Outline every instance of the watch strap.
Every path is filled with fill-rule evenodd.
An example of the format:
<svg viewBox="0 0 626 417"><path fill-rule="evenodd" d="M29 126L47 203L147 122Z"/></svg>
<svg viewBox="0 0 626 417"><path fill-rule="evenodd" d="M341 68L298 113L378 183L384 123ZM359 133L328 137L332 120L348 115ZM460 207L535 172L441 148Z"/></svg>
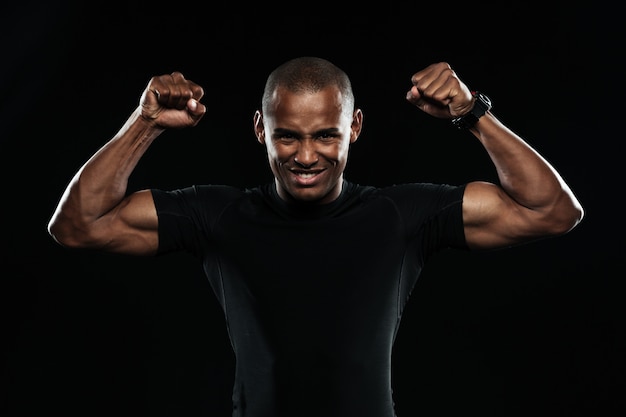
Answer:
<svg viewBox="0 0 626 417"><path fill-rule="evenodd" d="M472 128L484 114L492 108L491 100L484 94L478 91L473 91L472 94L475 98L473 108L465 115L452 119L452 124L458 128L464 130Z"/></svg>

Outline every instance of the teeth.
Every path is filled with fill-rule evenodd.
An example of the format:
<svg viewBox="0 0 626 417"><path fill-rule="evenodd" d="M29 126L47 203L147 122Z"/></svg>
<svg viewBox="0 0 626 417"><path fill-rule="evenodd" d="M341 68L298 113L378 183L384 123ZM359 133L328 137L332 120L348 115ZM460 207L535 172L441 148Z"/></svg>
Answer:
<svg viewBox="0 0 626 417"><path fill-rule="evenodd" d="M315 176L315 174L311 173L298 173L298 177L299 176L302 178L307 179L311 178Z"/></svg>

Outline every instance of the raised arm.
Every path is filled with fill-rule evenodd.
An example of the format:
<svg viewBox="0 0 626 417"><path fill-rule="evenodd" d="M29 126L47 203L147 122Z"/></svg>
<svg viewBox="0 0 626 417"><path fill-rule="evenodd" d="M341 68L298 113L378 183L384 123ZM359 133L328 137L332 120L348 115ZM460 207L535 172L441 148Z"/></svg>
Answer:
<svg viewBox="0 0 626 417"><path fill-rule="evenodd" d="M178 71L170 74L153 77L142 94L139 105L115 136L94 154L73 177L62 196L48 224L48 231L57 242L65 247L92 249L138 255L150 255L156 252L158 245L157 229L159 224L151 194L147 189L127 195L127 182L133 170L150 145L165 129L195 126L205 113L206 107L199 102L204 93L200 86L188 80Z"/></svg>
<svg viewBox="0 0 626 417"><path fill-rule="evenodd" d="M561 235L568 232L580 222L584 213L581 205L561 176L542 156L520 137L499 121L489 110L470 130L484 146L496 168L499 184L483 182L472 182L467 185L463 203L464 228L468 245L474 249L490 249L514 245L546 237ZM472 109L475 99L466 85L460 81L448 63L436 63L415 74L412 78L413 86L407 94L407 100L425 112L439 118L455 118L466 114Z"/></svg>

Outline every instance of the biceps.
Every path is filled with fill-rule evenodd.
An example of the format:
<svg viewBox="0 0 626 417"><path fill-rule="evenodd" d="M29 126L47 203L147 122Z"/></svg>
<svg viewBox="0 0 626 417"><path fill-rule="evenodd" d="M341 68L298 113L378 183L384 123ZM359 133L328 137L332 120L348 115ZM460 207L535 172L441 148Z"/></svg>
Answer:
<svg viewBox="0 0 626 417"><path fill-rule="evenodd" d="M141 230L152 230L156 231L158 227L158 222L155 205L150 190L143 190L130 195L120 204L119 213L119 220L123 223L123 227Z"/></svg>
<svg viewBox="0 0 626 417"><path fill-rule="evenodd" d="M158 220L154 203L150 191L146 190L129 195L111 212L101 219L99 229L106 238L102 239L103 245L102 249L113 252L138 255L147 255L155 253L158 246Z"/></svg>
<svg viewBox="0 0 626 417"><path fill-rule="evenodd" d="M537 216L532 210L518 204L500 187L494 184L485 182L472 182L466 188L463 203L463 215L465 236L468 246L473 249L491 249L515 245L536 238L539 234L537 226L538 222Z"/></svg>

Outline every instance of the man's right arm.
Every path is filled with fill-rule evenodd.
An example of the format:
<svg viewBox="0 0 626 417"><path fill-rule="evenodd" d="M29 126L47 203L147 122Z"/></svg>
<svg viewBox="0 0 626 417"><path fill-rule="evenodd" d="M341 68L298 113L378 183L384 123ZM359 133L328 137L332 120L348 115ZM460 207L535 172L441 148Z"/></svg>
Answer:
<svg viewBox="0 0 626 417"><path fill-rule="evenodd" d="M158 219L150 191L144 190L127 195L127 182L133 170L150 145L165 129L195 126L207 110L199 101L203 94L202 88L177 73L153 77L142 95L139 106L116 135L93 155L78 171L68 185L48 225L48 231L57 242L66 247L92 249L136 255L153 255L158 247Z"/></svg>

